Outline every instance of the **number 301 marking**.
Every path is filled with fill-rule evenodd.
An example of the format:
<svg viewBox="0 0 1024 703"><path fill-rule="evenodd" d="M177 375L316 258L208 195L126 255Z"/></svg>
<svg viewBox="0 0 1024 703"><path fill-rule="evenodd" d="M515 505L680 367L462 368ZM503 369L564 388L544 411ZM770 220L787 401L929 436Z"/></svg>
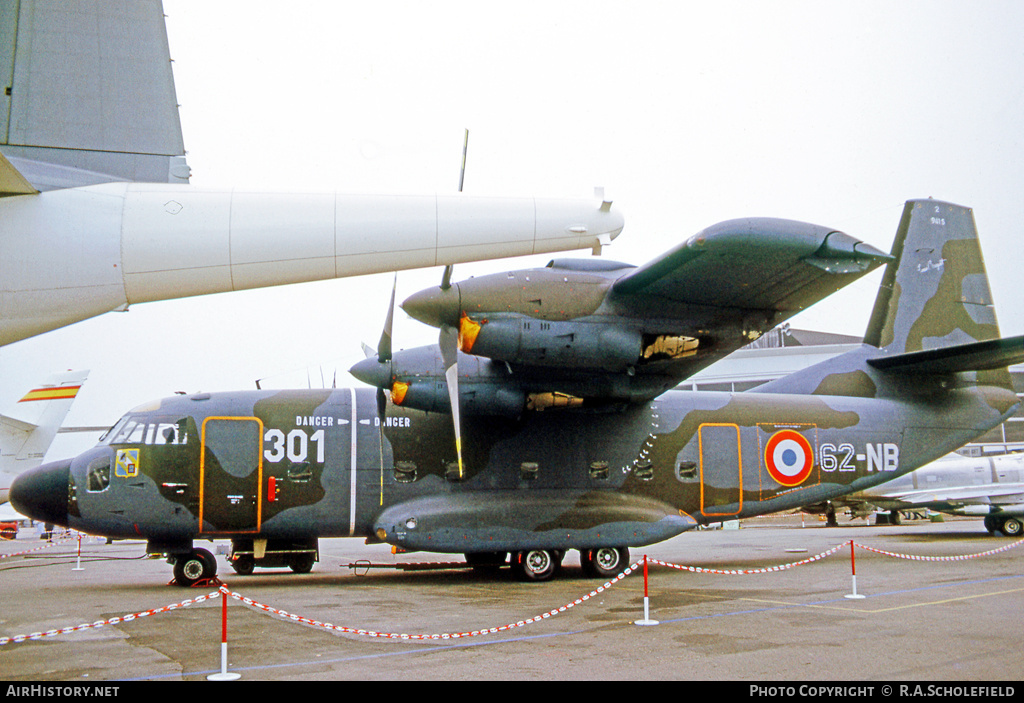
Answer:
<svg viewBox="0 0 1024 703"><path fill-rule="evenodd" d="M271 445L264 453L265 460L271 463L281 462L286 456L291 462L298 463L307 461L310 442L316 445L316 463L323 463L325 459L325 451L324 447L325 433L323 429L318 430L310 436L304 429L295 429L285 435L283 431L278 429L270 429L265 433L264 441Z"/></svg>

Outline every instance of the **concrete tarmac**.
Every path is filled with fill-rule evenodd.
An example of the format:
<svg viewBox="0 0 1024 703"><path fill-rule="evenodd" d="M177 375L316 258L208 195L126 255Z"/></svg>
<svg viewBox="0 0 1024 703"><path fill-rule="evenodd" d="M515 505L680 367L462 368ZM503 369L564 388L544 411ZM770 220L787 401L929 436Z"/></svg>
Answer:
<svg viewBox="0 0 1024 703"><path fill-rule="evenodd" d="M839 546L839 550L817 561L777 571L743 574L696 573L652 564L649 568L649 615L660 624L644 626L643 570L589 596L604 582L583 577L576 552L567 554L560 575L544 584L513 581L508 569L484 575L468 569L406 570L398 564L461 561L456 555L391 554L389 547L342 539L320 540L321 560L310 575L258 568L252 576L237 576L219 556L220 576L228 588L252 600L312 620L384 633L439 635L502 627L555 611L554 615L489 635L416 641L376 638L304 624L228 599L228 668L246 680L719 680L759 682L892 681L1020 681L1024 676L1021 637L1024 608L1024 545L971 559L935 561L898 558L854 547L858 600L845 597L853 592L850 543L910 556L943 557L970 555L1016 544L1015 539L987 534L978 519L946 518L945 522L906 521L900 526L869 526L861 519L828 529L817 517L784 516L745 521L740 529L691 532L663 543L632 551L631 556L714 570L756 570L799 562ZM171 569L162 559L145 558L143 542L85 541L78 571L75 542L45 547L21 556L0 559L0 637L11 637L96 622L170 605L216 591L216 586L185 589L170 585ZM0 645L0 679L7 681L56 681L97 684L108 681L203 680L220 669L221 603L219 596L200 603L100 627ZM21 552L46 544L24 529L16 541L0 542L0 555Z"/></svg>

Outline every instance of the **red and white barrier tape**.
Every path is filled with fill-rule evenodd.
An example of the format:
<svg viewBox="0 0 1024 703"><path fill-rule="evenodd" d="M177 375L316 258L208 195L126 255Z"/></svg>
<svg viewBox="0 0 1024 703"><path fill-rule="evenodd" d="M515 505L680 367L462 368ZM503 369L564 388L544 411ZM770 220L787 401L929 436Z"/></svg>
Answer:
<svg viewBox="0 0 1024 703"><path fill-rule="evenodd" d="M854 545L863 549L880 554L893 557L911 560L928 561L961 561L990 555L1005 551L1019 546L1024 543L1024 539L1022 539L999 548L979 553L973 554L953 556L930 556L908 555L891 552L870 547L854 542Z"/></svg>
<svg viewBox="0 0 1024 703"><path fill-rule="evenodd" d="M106 625L126 622L145 617L182 608L214 598L219 595L219 591L214 591L210 593L158 608L125 615L75 626L49 630L45 632L37 632L26 635L19 635L11 637L0 637L0 646L13 642L18 643L28 640L37 640L47 637L90 629L100 628Z"/></svg>
<svg viewBox="0 0 1024 703"><path fill-rule="evenodd" d="M0 560L11 557L21 556L32 553L58 545L63 545L74 541L79 538L79 533L67 532L66 533L55 537L38 547L20 552L5 554L0 554Z"/></svg>
<svg viewBox="0 0 1024 703"><path fill-rule="evenodd" d="M569 603L528 619L504 625L464 632L425 634L389 633L332 624L293 614L258 602L222 587L221 590L242 603L256 609L294 621L332 631L383 639L420 641L460 639L507 631L545 620L566 611L591 599L604 592L639 568L639 561L589 593Z"/></svg>
<svg viewBox="0 0 1024 703"><path fill-rule="evenodd" d="M47 543L35 548L20 552L13 553L7 554L0 554L0 559L12 557L21 556L42 550L56 545L58 542L47 542Z"/></svg>
<svg viewBox="0 0 1024 703"><path fill-rule="evenodd" d="M301 616L261 603L222 586L216 591L162 607L76 626L10 637L0 637L0 646L13 642L17 643L125 622L160 613L168 612L212 599L223 593L255 609L296 622L332 631L383 639L423 641L459 639L507 631L545 620L586 602L607 590L642 567L642 561L637 561L613 578L589 593L564 605L528 619L504 625L465 632L426 634L390 633L337 625ZM986 556L1009 550L1024 543L1024 539L999 548L975 554L943 557L904 555L861 545L850 540L814 556L795 562L760 569L726 570L680 565L649 558L647 562L674 569L700 573L727 575L750 575L777 572L818 561L833 554L846 545L852 545L887 556L924 561L959 561Z"/></svg>
<svg viewBox="0 0 1024 703"><path fill-rule="evenodd" d="M757 569L735 570L724 570L673 564L648 557L648 562L679 570L684 570L696 573L705 573L725 575L741 575L760 574L783 571L798 566L818 561L836 552L848 543L847 542L814 556L796 562Z"/></svg>

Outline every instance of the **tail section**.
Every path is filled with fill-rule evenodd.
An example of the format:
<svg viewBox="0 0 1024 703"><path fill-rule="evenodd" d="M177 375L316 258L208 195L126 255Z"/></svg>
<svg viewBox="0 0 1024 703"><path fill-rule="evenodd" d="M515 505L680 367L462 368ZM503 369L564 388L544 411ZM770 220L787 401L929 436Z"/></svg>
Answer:
<svg viewBox="0 0 1024 703"><path fill-rule="evenodd" d="M907 201L892 249L893 260L887 265L861 348L758 388L757 392L771 392L874 397L903 393L901 379L915 378L920 391L933 385L919 383L929 376L943 389L950 385L938 377L959 374L961 383L1011 389L1010 376L1005 366L1024 362L1024 338L1001 339L972 209L931 199Z"/></svg>
<svg viewBox="0 0 1024 703"><path fill-rule="evenodd" d="M0 151L7 158L0 160L0 195L15 195L115 181L188 183L188 174L161 0L24 0L0 3L0 70L7 95L0 99Z"/></svg>
<svg viewBox="0 0 1024 703"><path fill-rule="evenodd" d="M864 340L865 344L880 348L887 354L901 354L996 339L1000 336L972 209L935 200L919 200L906 203L892 252L895 259L886 270Z"/></svg>
<svg viewBox="0 0 1024 703"><path fill-rule="evenodd" d="M868 361L876 368L907 373L953 373L976 371L978 384L1010 388L1010 377L1005 365L1021 362L1021 339L1001 339L972 209L936 200L917 200L906 203L893 248L894 261L886 270L864 340L865 344L880 348L885 356Z"/></svg>
<svg viewBox="0 0 1024 703"><path fill-rule="evenodd" d="M88 374L84 371L68 373L48 379L45 383L29 391L19 402L19 412L27 419L17 419L0 414L0 503L6 502L9 485L14 476L41 463Z"/></svg>

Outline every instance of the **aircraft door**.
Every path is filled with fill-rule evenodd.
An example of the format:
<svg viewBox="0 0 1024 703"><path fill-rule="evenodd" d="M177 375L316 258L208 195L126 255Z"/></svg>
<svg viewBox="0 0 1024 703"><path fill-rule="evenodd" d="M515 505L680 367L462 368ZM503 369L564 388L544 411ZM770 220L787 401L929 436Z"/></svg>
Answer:
<svg viewBox="0 0 1024 703"><path fill-rule="evenodd" d="M258 532L261 524L262 443L263 425L259 419L250 417L210 417L203 422L200 467L199 533L230 532Z"/></svg>
<svg viewBox="0 0 1024 703"><path fill-rule="evenodd" d="M742 459L740 433L740 428L734 424L719 424L709 423L701 425L698 429L700 463L699 467L700 479L701 513L710 516L729 516L738 514L742 508Z"/></svg>

